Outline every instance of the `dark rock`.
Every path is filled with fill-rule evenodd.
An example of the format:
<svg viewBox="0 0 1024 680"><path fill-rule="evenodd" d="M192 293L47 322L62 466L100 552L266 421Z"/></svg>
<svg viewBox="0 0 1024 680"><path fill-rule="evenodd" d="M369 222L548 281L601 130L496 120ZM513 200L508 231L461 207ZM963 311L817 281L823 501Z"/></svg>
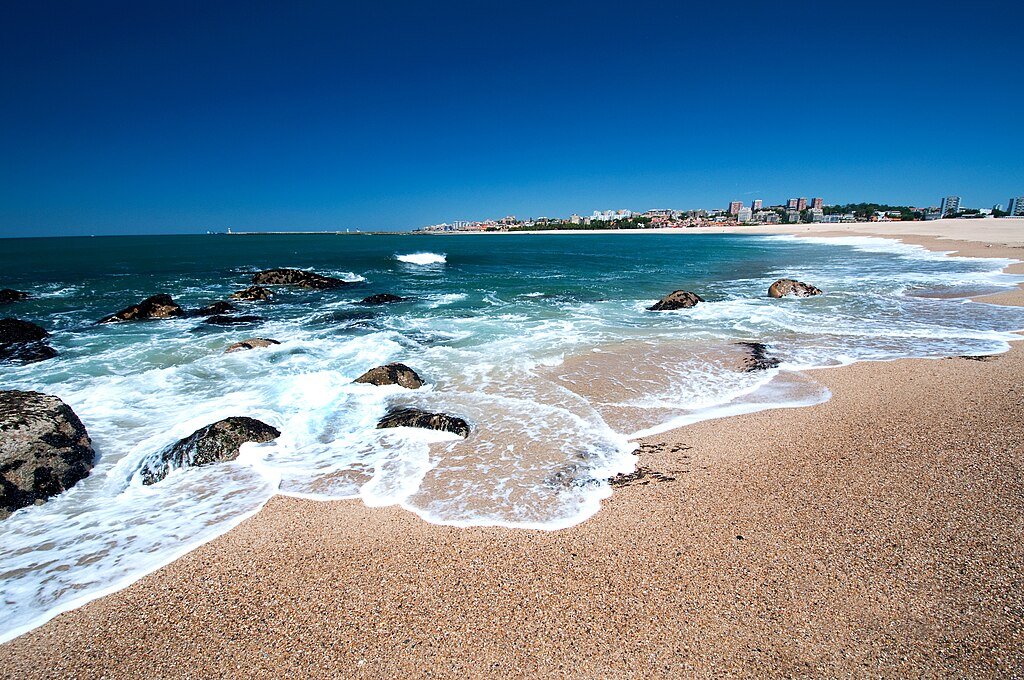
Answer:
<svg viewBox="0 0 1024 680"><path fill-rule="evenodd" d="M339 288L348 284L348 282L336 278L324 276L313 272L293 269L272 269L259 272L253 276L252 283L266 285L293 285L305 288L316 289L326 289Z"/></svg>
<svg viewBox="0 0 1024 680"><path fill-rule="evenodd" d="M97 323L108 323L135 320L172 318L185 316L184 310L167 294L160 294L148 298L137 304L133 305L102 319Z"/></svg>
<svg viewBox="0 0 1024 680"><path fill-rule="evenodd" d="M648 309L652 311L663 311L690 308L705 300L691 291L677 290L664 297Z"/></svg>
<svg viewBox="0 0 1024 680"><path fill-rule="evenodd" d="M11 318L0 319L0 363L32 363L52 358L57 356L57 352L43 341L50 335L47 331L38 325L29 322Z"/></svg>
<svg viewBox="0 0 1024 680"><path fill-rule="evenodd" d="M196 310L190 313L190 316L207 316L220 315L238 311L238 308L230 303L225 301L217 301L217 302L202 308Z"/></svg>
<svg viewBox="0 0 1024 680"><path fill-rule="evenodd" d="M737 345L747 349L748 353L743 362L743 370L746 372L752 372L762 370L766 370L778 367L781 363L780 359L773 357L769 357L767 353L768 347L764 344L752 342L738 342Z"/></svg>
<svg viewBox="0 0 1024 680"><path fill-rule="evenodd" d="M0 319L0 344L35 342L43 340L49 337L49 333L41 327L33 323L12 318Z"/></svg>
<svg viewBox="0 0 1024 680"><path fill-rule="evenodd" d="M634 472L630 473L621 473L609 479L609 484L613 487L618 488L637 485L646 485L652 482L669 482L676 481L676 478L643 466L638 466Z"/></svg>
<svg viewBox="0 0 1024 680"><path fill-rule="evenodd" d="M282 344L278 341L273 339L255 338L250 338L230 345L225 351L225 353L230 353L258 348L262 348Z"/></svg>
<svg viewBox="0 0 1024 680"><path fill-rule="evenodd" d="M353 382L380 386L396 384L409 389L417 389L424 384L422 380L414 370L401 363L389 363L389 364L373 368L366 372Z"/></svg>
<svg viewBox="0 0 1024 680"><path fill-rule="evenodd" d="M776 281L771 285L768 291L768 295L773 298L779 298L790 295L797 297L806 297L810 296L821 295L822 291L815 286L798 281L784 278Z"/></svg>
<svg viewBox="0 0 1024 680"><path fill-rule="evenodd" d="M140 472L143 484L148 485L161 481L173 469L184 467L197 467L237 459L241 445L248 442L268 442L280 436L280 431L273 427L253 418L245 417L229 417L202 428L167 448L161 452L158 459L144 465Z"/></svg>
<svg viewBox="0 0 1024 680"><path fill-rule="evenodd" d="M245 301L266 301L274 294L269 290L261 286L251 286L247 288L236 292L230 295L230 299Z"/></svg>
<svg viewBox="0 0 1024 680"><path fill-rule="evenodd" d="M361 300L359 304L370 305L386 304L405 301L409 299L408 298L386 293L369 296Z"/></svg>
<svg viewBox="0 0 1024 680"><path fill-rule="evenodd" d="M471 429L464 419L444 414L431 413L416 409L409 408L392 411L378 422L377 429L400 427L413 427L445 431L454 433L462 437L467 437Z"/></svg>
<svg viewBox="0 0 1024 680"><path fill-rule="evenodd" d="M0 519L5 518L17 509L34 504L41 504L49 498L66 490L88 475L93 466L95 453L85 427L70 407L56 397L36 392L12 391L0 391Z"/></svg>
<svg viewBox="0 0 1024 680"><path fill-rule="evenodd" d="M5 304L26 299L30 296L27 293L18 291L11 289L0 289L0 304Z"/></svg>
<svg viewBox="0 0 1024 680"><path fill-rule="evenodd" d="M264 320L261 316L250 315L234 316L214 315L205 319L202 323L221 326L234 325L260 322Z"/></svg>

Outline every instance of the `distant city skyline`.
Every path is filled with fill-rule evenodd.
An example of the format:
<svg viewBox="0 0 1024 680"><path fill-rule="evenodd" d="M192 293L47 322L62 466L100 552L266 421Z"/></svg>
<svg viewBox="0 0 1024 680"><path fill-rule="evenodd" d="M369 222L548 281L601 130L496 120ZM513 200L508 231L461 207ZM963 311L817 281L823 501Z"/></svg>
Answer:
<svg viewBox="0 0 1024 680"><path fill-rule="evenodd" d="M1018 31L1024 7L984 0L952 11L980 29L950 32L944 8L867 0L856 9L792 1L768 5L751 1L718 6L635 3L306 3L290 7L187 0L174 6L113 0L103 3L12 3L3 10L0 30L0 236L280 230L411 229L434 223L509 215L585 215L606 209L723 209L732 201L780 204L797 194L834 203L936 204L941 196L958 195L966 206L991 207L1024 193L1024 136L1018 134L1024 91L1008 86L1019 76ZM787 17L812 15L815 24L790 35ZM737 81L751 84L739 94L721 87Z"/></svg>

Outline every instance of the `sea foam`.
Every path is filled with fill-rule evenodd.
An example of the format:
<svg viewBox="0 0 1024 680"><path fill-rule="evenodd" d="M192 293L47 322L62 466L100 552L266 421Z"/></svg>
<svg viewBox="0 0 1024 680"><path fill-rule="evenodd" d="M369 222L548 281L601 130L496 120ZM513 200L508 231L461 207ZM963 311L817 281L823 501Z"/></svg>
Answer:
<svg viewBox="0 0 1024 680"><path fill-rule="evenodd" d="M954 300L915 298L904 291L956 285L965 291L1011 287L1023 279L1001 272L1008 261L946 258L889 239L818 241L795 238L589 236L508 238L499 252L475 239L452 241L462 267L440 267L447 255L427 252L394 255L408 237L302 241L306 250L331 263L326 269L292 254L293 265L330 273L353 283L341 293L289 291L271 303L250 307L267 320L241 337L236 329L197 329L197 318L96 327L95 318L159 290L171 290L186 308L197 308L243 287L253 263L235 260L235 251L214 252L192 272L161 274L197 259L195 246L175 254L171 240L157 269L50 280L39 289L56 293L20 303L29 315L51 319L58 359L33 365L2 367L5 387L54 393L72 406L89 430L100 459L91 476L44 505L21 509L0 524L0 642L143 575L253 515L275 493L318 499L358 499L370 506L398 505L431 522L457 526L491 525L552 530L583 522L612 494L607 478L634 469L634 439L691 423L769 408L805 406L829 397L805 370L863 360L1004 352L1024 324L1024 311ZM242 415L258 418L282 431L275 442L244 446L238 460L221 465L175 471L159 484L141 486L136 472L155 452L219 418ZM391 409L402 406L457 415L472 424L468 439L404 429L378 430L375 423ZM409 364L428 381L419 391L352 383L365 370L394 360ZM736 371L740 341L765 343L780 367L754 374ZM679 286L693 289L708 301L676 315L651 312L644 307ZM826 291L818 298L773 300L765 295L770 282L782 276L804 279ZM351 301L382 289L413 298L417 304L352 311ZM226 346L251 334L282 341L271 348L224 354ZM259 256L269 263L279 254L279 241L267 239ZM25 260L25 285L42 265ZM557 277L558 295L538 294Z"/></svg>
<svg viewBox="0 0 1024 680"><path fill-rule="evenodd" d="M447 260L446 254L442 254L427 252L420 252L416 253L395 255L395 259L404 263L418 265L445 264Z"/></svg>

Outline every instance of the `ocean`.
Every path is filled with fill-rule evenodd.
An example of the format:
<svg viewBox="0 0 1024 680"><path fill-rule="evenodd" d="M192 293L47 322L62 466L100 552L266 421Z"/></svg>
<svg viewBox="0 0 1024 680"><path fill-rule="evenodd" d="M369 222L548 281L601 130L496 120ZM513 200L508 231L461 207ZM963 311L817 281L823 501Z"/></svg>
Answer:
<svg viewBox="0 0 1024 680"><path fill-rule="evenodd" d="M1006 289L1024 279L1003 273L1010 260L948 257L885 238L590 233L586 234L171 236L1 240L0 286L28 291L34 298L0 308L0 314L36 322L51 332L58 358L25 366L0 365L0 386L58 395L74 409L89 431L99 459L90 476L66 493L0 521L0 642L137 579L253 515L276 493L319 499L355 498L370 506L398 505L432 523L556 530L587 520L612 492L608 478L634 469L633 439L698 421L768 408L808 406L830 397L814 379L814 369L868 360L1003 353L1024 325L1024 310L970 302L968 297ZM272 302L237 304L263 320L244 326L209 326L197 317L97 325L96 320L157 293L167 293L188 310L208 305L248 286L254 271L278 267L302 268L348 280L352 285L327 291L278 288ZM283 432L275 442L245 445L238 461L175 471L158 484L142 485L138 470L162 448L228 415L258 418ZM461 416L473 427L468 439L425 430L377 430L376 420L398 405ZM394 360L412 366L427 382L419 391L352 383L365 370ZM780 276L806 281L825 291L818 297L770 299L766 288ZM651 313L646 307L677 288L694 291L707 301L690 310ZM746 351L739 342L763 343L780 364L766 371L736 370ZM224 355L227 345L251 337L274 338L281 345ZM410 298L380 307L355 304L377 292Z"/></svg>

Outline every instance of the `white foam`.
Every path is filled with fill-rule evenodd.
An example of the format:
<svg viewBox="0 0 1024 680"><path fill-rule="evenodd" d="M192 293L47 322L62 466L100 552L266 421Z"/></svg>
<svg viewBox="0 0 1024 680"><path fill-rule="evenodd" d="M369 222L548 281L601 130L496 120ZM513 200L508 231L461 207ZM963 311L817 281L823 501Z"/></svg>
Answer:
<svg viewBox="0 0 1024 680"><path fill-rule="evenodd" d="M1000 272L1007 260L947 260L919 248L884 239L824 240L820 243L895 254L848 263L841 257L820 272L809 266L712 282L714 300L674 315L647 312L652 300L616 299L591 304L534 304L544 292L517 293L570 274L539 274L514 286L454 277L441 253L394 255L404 265L386 275L428 284L408 288L420 303L360 319L361 326L322 317L352 308L336 299L315 310L286 301L257 334L283 341L270 348L225 355L229 332L193 333L196 319L105 327L85 326L74 334L55 334L61 360L4 369L5 387L40 390L64 398L86 423L101 458L91 477L44 505L20 510L0 525L0 601L0 639L9 639L61 612L127 584L252 515L275 493L318 499L359 498L369 505L398 505L430 522L455 526L493 525L550 530L571 526L592 516L611 492L605 478L634 469L633 439L708 419L771 408L808 406L828 398L827 390L796 379L793 371L868 359L1004 352L1022 313L982 304L906 298L904 289L933 286L1007 286L1021 279ZM165 446L218 418L245 414L276 426L283 434L271 444L243 446L238 460L224 465L174 471L161 483L144 488L136 475L140 465ZM638 363L667 343L680 343L681 353L665 358L660 384L641 376L618 396L584 397L549 377L581 355L599 362L611 360L624 342L636 347ZM739 375L722 364L684 360L699 348L738 340L766 342L782 369ZM416 430L377 431L376 421L395 405L466 417L474 426L469 439ZM430 381L419 390L352 384L365 369L393 361L407 363ZM770 300L764 295L773 275L797 275L827 290L821 298ZM219 298L236 288L193 281L180 286L195 298ZM612 429L608 409L639 409L648 419ZM364 277L344 271L335 275L354 282ZM815 240L786 237L794 245ZM76 294L63 284L52 291Z"/></svg>
<svg viewBox="0 0 1024 680"><path fill-rule="evenodd" d="M418 265L423 265L442 264L446 263L447 259L445 254L441 254L428 252L418 252L409 254L395 255L395 259L404 263Z"/></svg>

